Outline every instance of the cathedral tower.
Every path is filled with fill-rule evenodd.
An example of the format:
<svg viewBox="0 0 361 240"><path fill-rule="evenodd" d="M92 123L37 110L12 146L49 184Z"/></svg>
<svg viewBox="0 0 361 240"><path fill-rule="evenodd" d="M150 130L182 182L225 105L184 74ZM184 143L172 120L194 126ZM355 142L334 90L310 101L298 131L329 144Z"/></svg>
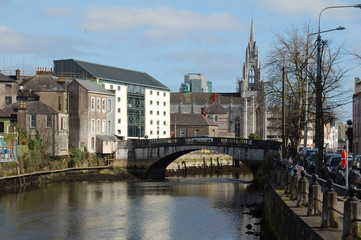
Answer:
<svg viewBox="0 0 361 240"><path fill-rule="evenodd" d="M254 133L260 135L262 140L266 138L266 102L264 90L264 83L261 77L261 67L259 60L258 48L256 44L255 38L253 18L251 24L250 37L245 56L245 61L243 65L243 74L242 78L238 79L238 88L239 96L243 99L242 103L240 120L240 131L239 135L244 138L248 138L249 134Z"/></svg>

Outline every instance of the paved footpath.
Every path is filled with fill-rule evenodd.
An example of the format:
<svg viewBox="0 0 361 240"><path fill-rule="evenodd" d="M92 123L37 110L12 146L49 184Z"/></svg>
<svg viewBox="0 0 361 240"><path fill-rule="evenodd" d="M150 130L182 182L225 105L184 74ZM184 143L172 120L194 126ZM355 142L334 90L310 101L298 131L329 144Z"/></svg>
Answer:
<svg viewBox="0 0 361 240"><path fill-rule="evenodd" d="M337 240L341 239L342 235L343 225L343 215L339 215L339 228L337 229L323 229L319 226L321 226L321 216L307 216L307 207L296 207L297 201L291 201L288 196L284 195L284 190L275 190L278 194L287 205L293 211L307 224L322 238L328 240ZM337 210L342 213L343 213L343 203L346 199L343 198L345 197L338 197L338 201Z"/></svg>
<svg viewBox="0 0 361 240"><path fill-rule="evenodd" d="M337 201L337 209L338 215L339 225L338 229L323 229L319 226L321 226L321 216L307 216L307 207L297 207L297 200L293 201L284 193L284 190L276 190L277 193L281 198L288 206L292 210L322 238L328 240L341 239L342 235L343 227L343 222L344 202L348 199L344 195L342 189L334 189L338 192ZM327 186L321 186L321 200L322 202L323 193L327 190ZM309 179L311 185L312 180Z"/></svg>

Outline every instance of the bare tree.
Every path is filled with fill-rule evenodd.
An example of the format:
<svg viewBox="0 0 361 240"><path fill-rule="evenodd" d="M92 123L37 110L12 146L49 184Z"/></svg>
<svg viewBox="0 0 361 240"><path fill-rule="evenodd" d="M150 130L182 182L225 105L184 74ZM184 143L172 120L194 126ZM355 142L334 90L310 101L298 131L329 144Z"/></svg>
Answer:
<svg viewBox="0 0 361 240"><path fill-rule="evenodd" d="M285 72L285 100L286 121L285 138L287 142L290 142L293 149L297 147L302 137L302 132L305 122L305 112L309 117L309 121L313 121L315 114L315 94L316 72L316 46L315 37L309 23L305 23L302 29L293 26L282 33L276 33L267 57L266 65L268 76L267 93L269 108L277 111L282 105L282 68ZM339 106L346 104L346 100L342 94L345 90L340 87L342 83L342 78L346 70L338 67L341 59L340 51L343 47L331 48L329 42L324 41L322 45L322 100L323 104L322 113L329 113L324 115L323 124L334 118L334 110ZM306 81L309 82L308 100L306 105ZM280 124L278 122L271 124Z"/></svg>

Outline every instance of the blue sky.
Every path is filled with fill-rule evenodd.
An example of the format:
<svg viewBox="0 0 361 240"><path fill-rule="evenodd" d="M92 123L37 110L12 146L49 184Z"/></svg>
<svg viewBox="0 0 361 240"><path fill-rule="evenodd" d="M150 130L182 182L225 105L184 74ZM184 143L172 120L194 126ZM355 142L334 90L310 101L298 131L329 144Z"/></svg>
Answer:
<svg viewBox="0 0 361 240"><path fill-rule="evenodd" d="M186 73L200 73L206 76L208 80L213 82L213 92L233 92L236 88L236 78L242 76L242 67L249 36L251 19L254 18L255 35L260 54L261 63L265 61L275 33L280 33L294 25L300 27L309 20L316 30L318 21L318 15L324 7L339 5L356 5L361 1L305 0L189 0L106 0L102 1L82 0L0 0L0 69L7 74L17 68L24 70L26 74L34 74L37 67L52 67L53 60L70 58L145 72L152 76L167 86L173 91L178 91ZM343 45L350 51L361 52L361 9L348 8L326 10L321 17L321 30L345 25L346 31L328 33L323 37L331 39L334 44ZM361 62L353 62L345 58L345 65L351 69L346 76L347 87L353 90L354 76L361 76ZM347 106L347 118L351 118L351 107ZM265 69L262 77L267 80Z"/></svg>

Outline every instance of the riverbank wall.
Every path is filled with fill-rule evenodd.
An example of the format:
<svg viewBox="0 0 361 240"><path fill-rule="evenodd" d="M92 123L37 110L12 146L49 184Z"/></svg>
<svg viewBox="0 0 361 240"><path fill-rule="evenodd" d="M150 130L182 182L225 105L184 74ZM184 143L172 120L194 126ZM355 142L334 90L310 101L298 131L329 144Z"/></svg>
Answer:
<svg viewBox="0 0 361 240"><path fill-rule="evenodd" d="M277 190L275 186L269 181L265 182L264 195L264 220L266 228L268 229L264 229L269 232L277 238L275 239L281 239L304 240L304 239L311 240L320 240L324 239L307 223L302 219L300 215L295 212L289 204L281 197L282 193L281 190ZM314 218L320 218L319 216Z"/></svg>
<svg viewBox="0 0 361 240"><path fill-rule="evenodd" d="M0 194L15 192L26 189L26 190L30 190L41 186L47 184L57 182L86 181L136 181L140 179L131 174L124 169L120 168L110 168L106 166L100 167L74 168L63 169L61 170L48 171L44 171L31 173L5 177L0 178Z"/></svg>

